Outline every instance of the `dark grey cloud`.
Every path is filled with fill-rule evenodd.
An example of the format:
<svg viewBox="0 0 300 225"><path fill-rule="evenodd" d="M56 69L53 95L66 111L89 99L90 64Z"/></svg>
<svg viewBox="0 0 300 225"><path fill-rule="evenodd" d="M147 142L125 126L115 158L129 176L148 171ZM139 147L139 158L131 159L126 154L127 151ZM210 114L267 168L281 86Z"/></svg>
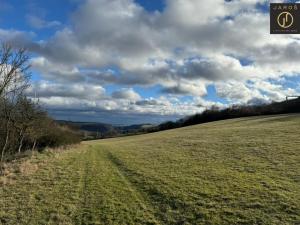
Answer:
<svg viewBox="0 0 300 225"><path fill-rule="evenodd" d="M164 103L159 101L155 99L146 99L144 100L138 101L137 100L136 105L143 106L147 106L145 105L149 106L153 106L164 105Z"/></svg>
<svg viewBox="0 0 300 225"><path fill-rule="evenodd" d="M105 90L103 87L95 85L87 84L64 84L45 82L41 82L37 83L34 83L34 85L30 86L27 92L28 95L32 97L46 98L53 97L61 97L72 98L83 99L92 100L103 99L107 98L105 95Z"/></svg>
<svg viewBox="0 0 300 225"><path fill-rule="evenodd" d="M0 27L0 41L3 42L10 44L14 47L28 47L26 48L36 45L32 42L32 38L36 37L34 32L28 32L20 31L12 29L8 30L2 29Z"/></svg>
<svg viewBox="0 0 300 225"><path fill-rule="evenodd" d="M254 98L250 99L247 103L247 105L260 105L269 103L270 101L267 100L263 98Z"/></svg>
<svg viewBox="0 0 300 225"><path fill-rule="evenodd" d="M132 101L136 101L141 99L141 96L137 93L131 88L130 89L126 88L124 88L118 91L116 91L112 93L112 97L118 99L126 99Z"/></svg>
<svg viewBox="0 0 300 225"><path fill-rule="evenodd" d="M300 42L298 41L294 41L287 44L276 44L276 43L263 46L262 48L253 50L249 52L249 56L250 54L252 58L254 58L257 64L264 65L274 66L279 65L290 64L290 65L294 63L298 64L299 63L300 53ZM289 69L284 66L284 69Z"/></svg>
<svg viewBox="0 0 300 225"><path fill-rule="evenodd" d="M182 95L191 95L191 91L187 89L182 88L180 85L177 86L165 88L162 89L161 92L167 94Z"/></svg>

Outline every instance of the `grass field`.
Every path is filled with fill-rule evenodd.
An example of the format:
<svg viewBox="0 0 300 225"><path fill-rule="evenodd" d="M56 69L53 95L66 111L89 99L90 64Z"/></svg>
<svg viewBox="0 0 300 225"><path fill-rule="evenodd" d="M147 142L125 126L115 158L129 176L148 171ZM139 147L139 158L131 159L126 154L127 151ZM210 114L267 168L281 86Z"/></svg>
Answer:
<svg viewBox="0 0 300 225"><path fill-rule="evenodd" d="M300 224L300 115L285 115L284 116L256 117L221 121L151 134L87 142L74 149L60 153L46 153L38 155L27 161L20 162L17 170L3 178L0 190L0 224L42 224L175 224L266 224L275 225Z"/></svg>

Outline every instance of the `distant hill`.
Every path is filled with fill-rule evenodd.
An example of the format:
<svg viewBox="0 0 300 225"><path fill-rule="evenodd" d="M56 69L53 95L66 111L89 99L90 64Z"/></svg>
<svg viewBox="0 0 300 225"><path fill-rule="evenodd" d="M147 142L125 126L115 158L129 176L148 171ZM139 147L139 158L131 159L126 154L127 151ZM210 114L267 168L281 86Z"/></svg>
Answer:
<svg viewBox="0 0 300 225"><path fill-rule="evenodd" d="M124 133L129 133L138 132L142 130L148 129L152 127L154 127L154 125L150 124L133 124L135 125L123 126L119 126L115 127L119 132Z"/></svg>
<svg viewBox="0 0 300 225"><path fill-rule="evenodd" d="M291 113L300 113L300 98L295 98L297 99L293 99L281 102L274 102L269 104L257 105L234 105L225 109L221 109L214 107L203 112L199 114L193 115L179 120L174 122L172 121L168 121L156 126L151 124L139 124L127 126L116 126L109 124L102 123L84 122L63 121L61 120L57 122L61 124L70 126L80 130L84 133L85 140L114 137L127 135L131 135L145 133L154 132L182 127L220 120L229 119L252 116L267 115L271 115Z"/></svg>
<svg viewBox="0 0 300 225"><path fill-rule="evenodd" d="M149 124L137 124L126 126L116 126L109 124L93 122L76 122L72 121L58 120L57 122L62 125L67 125L71 127L73 127L80 130L85 133L86 137L86 139L94 139L112 137L126 135L131 134L135 134L151 127L153 127L153 125Z"/></svg>
<svg viewBox="0 0 300 225"><path fill-rule="evenodd" d="M65 124L77 127L79 129L84 131L95 132L107 132L115 129L114 128L112 125L103 123L84 122L64 121L60 120L59 120L58 122L61 124Z"/></svg>

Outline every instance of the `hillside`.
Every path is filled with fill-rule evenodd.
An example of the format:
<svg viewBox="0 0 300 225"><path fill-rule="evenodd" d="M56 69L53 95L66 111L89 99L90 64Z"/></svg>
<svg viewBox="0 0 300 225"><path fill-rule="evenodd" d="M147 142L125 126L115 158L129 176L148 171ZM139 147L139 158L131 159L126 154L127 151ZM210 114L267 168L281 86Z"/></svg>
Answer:
<svg viewBox="0 0 300 225"><path fill-rule="evenodd" d="M19 162L14 171L1 178L0 195L0 224L147 224L259 224L286 225L298 224L300 220L300 138L300 114L252 117L214 122L161 132L127 137L85 142L72 150L59 153L46 153L35 156L31 160Z"/></svg>
<svg viewBox="0 0 300 225"><path fill-rule="evenodd" d="M148 124L136 124L125 126L120 126L102 123L90 122L78 122L68 121L58 120L57 122L62 125L67 125L88 134L88 138L85 139L97 139L102 138L119 136L129 134L134 134L141 131L151 127L154 125Z"/></svg>
<svg viewBox="0 0 300 225"><path fill-rule="evenodd" d="M83 131L96 132L108 132L115 129L114 128L111 124L98 123L88 122L76 122L70 121L58 120L57 122L60 124L72 126L78 129Z"/></svg>

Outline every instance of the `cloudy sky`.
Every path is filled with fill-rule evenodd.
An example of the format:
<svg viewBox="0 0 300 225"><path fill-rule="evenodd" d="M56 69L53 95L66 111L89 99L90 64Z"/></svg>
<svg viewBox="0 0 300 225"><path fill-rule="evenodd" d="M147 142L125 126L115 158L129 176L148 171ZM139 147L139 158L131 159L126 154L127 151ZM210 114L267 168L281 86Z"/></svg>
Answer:
<svg viewBox="0 0 300 225"><path fill-rule="evenodd" d="M106 122L117 124L126 124L150 122L155 123L166 120L179 118L199 112L213 105L224 107L233 104L252 104L284 100L286 95L300 95L300 35L269 35L269 1L259 0L103 0L0 0L0 40L9 42L16 46L25 46L30 52L32 68L32 85L28 92L29 96L37 95L43 105L53 117L59 119Z"/></svg>

